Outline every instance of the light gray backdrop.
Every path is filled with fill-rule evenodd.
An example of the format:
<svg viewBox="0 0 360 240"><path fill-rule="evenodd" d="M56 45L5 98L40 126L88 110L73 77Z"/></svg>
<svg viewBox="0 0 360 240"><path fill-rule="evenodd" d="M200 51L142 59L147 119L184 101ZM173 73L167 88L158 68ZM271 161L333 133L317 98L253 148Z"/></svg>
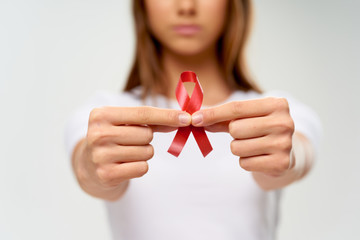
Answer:
<svg viewBox="0 0 360 240"><path fill-rule="evenodd" d="M129 0L106 1L94 0L0 0L0 221L0 239L109 239L110 235L102 202L87 195L81 191L72 175L70 161L64 151L63 132L65 121L72 111L79 106L99 88L116 92L123 86L131 62L134 45ZM359 219L360 215L360 160L359 156L360 140L360 118L358 90L360 86L360 29L359 0L301 0L287 1L283 0L265 1L256 0L255 5L256 14L252 40L249 49L250 67L253 74L266 90L279 89L287 91L316 110L321 118L325 130L319 158L311 174L304 180L287 188L283 200L279 240L328 239L356 239L360 237Z"/></svg>

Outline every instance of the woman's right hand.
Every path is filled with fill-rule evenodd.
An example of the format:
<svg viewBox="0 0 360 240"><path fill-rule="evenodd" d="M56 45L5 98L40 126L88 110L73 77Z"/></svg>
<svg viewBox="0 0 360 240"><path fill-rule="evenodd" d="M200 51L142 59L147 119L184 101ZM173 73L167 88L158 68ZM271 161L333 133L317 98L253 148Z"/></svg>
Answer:
<svg viewBox="0 0 360 240"><path fill-rule="evenodd" d="M151 159L154 154L154 150L150 143L153 138L153 132L158 131L165 132L174 130L179 127L191 125L191 115L185 112L177 110L163 109L151 107L103 107L92 110L89 117L88 130L86 137L78 144L74 151L73 158L73 167L80 185L85 191L93 196L109 200L116 200L124 193L128 185L130 179L143 176L148 170L147 160Z"/></svg>

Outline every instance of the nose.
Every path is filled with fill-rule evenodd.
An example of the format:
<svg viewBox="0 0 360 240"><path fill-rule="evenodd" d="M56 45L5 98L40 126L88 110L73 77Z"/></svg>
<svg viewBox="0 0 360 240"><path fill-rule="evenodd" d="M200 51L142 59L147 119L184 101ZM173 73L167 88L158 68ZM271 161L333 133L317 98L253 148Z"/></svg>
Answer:
<svg viewBox="0 0 360 240"><path fill-rule="evenodd" d="M178 0L178 14L184 16L192 16L196 14L196 0Z"/></svg>

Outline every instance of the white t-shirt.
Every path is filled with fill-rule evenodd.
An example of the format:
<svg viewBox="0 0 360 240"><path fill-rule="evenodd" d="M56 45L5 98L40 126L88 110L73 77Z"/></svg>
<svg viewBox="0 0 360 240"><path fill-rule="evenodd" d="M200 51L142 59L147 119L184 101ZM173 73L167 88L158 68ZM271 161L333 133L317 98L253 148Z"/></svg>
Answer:
<svg viewBox="0 0 360 240"><path fill-rule="evenodd" d="M279 203L281 190L265 192L259 188L253 179L251 173L244 170L239 166L238 158L232 154L230 148L231 136L226 133L207 133L214 150L204 159L191 133L178 159L167 152L176 132L169 133L155 133L151 143L154 147L155 153L154 157L148 161L149 169L145 175L139 178L131 179L128 189L121 199L115 202L104 201L108 214L114 239L119 240L158 240L162 239L181 240L195 239L218 240L270 240L275 238L279 212ZM74 147L79 140L86 135L89 113L93 108L103 106L142 106L143 102L138 96L139 87L132 93L111 94L106 92L99 92L74 114L69 120L65 130L66 145L69 157ZM267 96L286 97L290 106L290 113L295 123L295 129L308 137L317 152L319 139L321 134L321 126L317 114L308 107L284 92L274 91L261 94L252 91L248 92L236 91L224 102L260 98ZM180 109L176 100L169 100L159 95L154 101L150 98L146 99L145 104L165 108Z"/></svg>

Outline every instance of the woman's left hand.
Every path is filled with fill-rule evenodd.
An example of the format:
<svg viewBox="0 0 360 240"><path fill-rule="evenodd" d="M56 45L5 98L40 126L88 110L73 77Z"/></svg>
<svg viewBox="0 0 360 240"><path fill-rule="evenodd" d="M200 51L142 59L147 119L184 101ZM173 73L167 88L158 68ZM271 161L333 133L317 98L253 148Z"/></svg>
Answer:
<svg viewBox="0 0 360 240"><path fill-rule="evenodd" d="M219 106L200 110L192 115L192 125L197 126L204 126L206 130L214 132L224 131L229 132L234 139L231 143L231 150L234 155L239 156L240 165L243 169L254 172L259 172L273 176L282 176L290 167L290 155L292 147L292 138L294 131L294 123L289 112L289 104L285 98L279 98L269 97L260 99L230 102Z"/></svg>

